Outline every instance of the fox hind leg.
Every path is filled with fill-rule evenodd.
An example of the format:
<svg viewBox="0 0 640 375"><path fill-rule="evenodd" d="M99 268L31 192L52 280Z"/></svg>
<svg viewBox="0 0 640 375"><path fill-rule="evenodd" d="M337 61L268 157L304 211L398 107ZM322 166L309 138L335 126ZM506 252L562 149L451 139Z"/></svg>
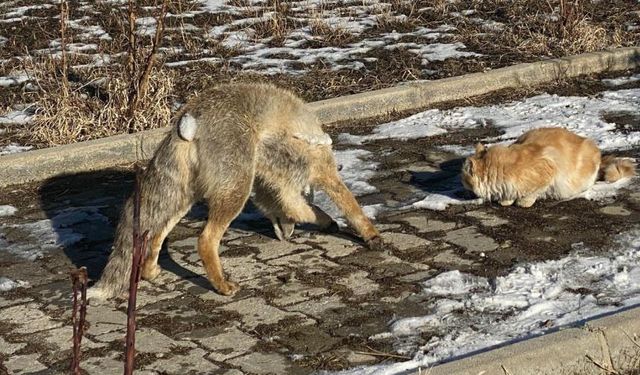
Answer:
<svg viewBox="0 0 640 375"><path fill-rule="evenodd" d="M201 258L209 280L214 288L221 294L229 296L234 294L240 288L237 283L227 280L225 277L219 255L219 247L221 239L232 221L236 218L243 208L248 199L251 187L251 180L246 178L245 183L240 183L224 192L219 192L213 197L208 198L209 212L208 220L201 234L198 239L198 253Z"/></svg>
<svg viewBox="0 0 640 375"><path fill-rule="evenodd" d="M154 235L150 238L149 252L146 257L141 269L141 274L142 278L149 281L155 279L160 274L161 270L158 263L159 254L163 243L166 237L183 216L186 214L190 206L189 205L178 212L175 216L171 217L165 225Z"/></svg>

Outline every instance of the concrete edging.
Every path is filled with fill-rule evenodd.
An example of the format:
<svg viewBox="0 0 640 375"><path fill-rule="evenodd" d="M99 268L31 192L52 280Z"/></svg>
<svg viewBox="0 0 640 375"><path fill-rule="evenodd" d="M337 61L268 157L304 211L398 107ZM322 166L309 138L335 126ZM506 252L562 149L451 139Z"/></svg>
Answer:
<svg viewBox="0 0 640 375"><path fill-rule="evenodd" d="M422 108L433 104L476 96L504 89L543 84L564 78L572 78L582 75L630 69L640 66L640 47L629 47L512 66L489 71L432 81L422 81L385 89L315 102L307 104L310 108L316 111L321 121L326 124L341 121L370 118L394 111L402 111ZM150 158L168 128L162 128L133 134L121 135L85 142L9 155L0 156L0 187L42 180L62 174L70 174L97 170Z"/></svg>
<svg viewBox="0 0 640 375"><path fill-rule="evenodd" d="M555 375L559 374L570 375L593 375L606 373L586 357L588 356L599 364L606 366L612 363L617 371L630 370L634 364L633 359L637 359L640 352L639 341L633 342L631 338L640 337L640 306L621 312L588 321L583 327L562 329L556 332L519 342L430 368L415 372L415 375L503 375L508 374L531 375Z"/></svg>

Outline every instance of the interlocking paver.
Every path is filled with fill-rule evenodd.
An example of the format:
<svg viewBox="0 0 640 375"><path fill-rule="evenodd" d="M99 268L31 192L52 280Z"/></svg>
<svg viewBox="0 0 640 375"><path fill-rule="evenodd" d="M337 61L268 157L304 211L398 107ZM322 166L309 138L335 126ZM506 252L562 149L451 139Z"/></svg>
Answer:
<svg viewBox="0 0 640 375"><path fill-rule="evenodd" d="M299 313L285 311L270 305L262 298L254 297L237 301L221 307L224 310L238 312L241 316L243 328L248 329L253 329L262 324L275 324L286 318L300 318L303 323L311 324L314 321Z"/></svg>
<svg viewBox="0 0 640 375"><path fill-rule="evenodd" d="M13 356L7 360L4 364L9 373L20 374L34 373L34 372L46 370L48 368L38 361L40 354L30 354L28 355L23 355Z"/></svg>
<svg viewBox="0 0 640 375"><path fill-rule="evenodd" d="M172 375L205 374L217 373L220 369L220 367L205 358L208 353L204 350L199 348L195 348L184 354L173 354L168 356L168 358L163 358L152 363L144 367L144 369L164 374Z"/></svg>
<svg viewBox="0 0 640 375"><path fill-rule="evenodd" d="M27 334L62 326L62 322L55 321L40 310L37 304L31 303L22 305L14 306L3 309L2 314L0 314L0 322L5 322L18 325L18 327L13 330L14 333Z"/></svg>
<svg viewBox="0 0 640 375"><path fill-rule="evenodd" d="M253 336L246 334L235 327L231 327L223 332L199 339L197 341L209 351L208 358L220 362L248 353L257 344L258 340Z"/></svg>
<svg viewBox="0 0 640 375"><path fill-rule="evenodd" d="M284 356L277 354L267 354L255 352L228 361L232 364L241 368L245 371L254 374L267 374L271 375L286 374L290 373L290 366Z"/></svg>
<svg viewBox="0 0 640 375"><path fill-rule="evenodd" d="M474 227L466 227L452 231L451 231L446 234L445 240L451 243L459 246L465 249L467 253L477 254L485 252L489 252L497 249L498 245L493 239L478 232L478 230Z"/></svg>

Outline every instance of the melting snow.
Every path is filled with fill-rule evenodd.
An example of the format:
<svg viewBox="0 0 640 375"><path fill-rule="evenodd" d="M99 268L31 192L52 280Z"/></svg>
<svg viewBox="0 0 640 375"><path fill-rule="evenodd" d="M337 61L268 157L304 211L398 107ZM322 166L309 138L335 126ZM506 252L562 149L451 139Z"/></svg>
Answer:
<svg viewBox="0 0 640 375"><path fill-rule="evenodd" d="M564 259L530 264L517 267L508 275L491 279L466 274L459 271L448 271L422 283L422 295L429 301L425 307L430 313L424 316L402 318L390 324L389 332L377 335L373 339L395 338L398 352L405 355L414 355L412 360L401 363L352 369L338 374L396 374L421 367L425 368L445 359L466 354L515 340L541 334L550 327L566 325L618 309L622 306L631 306L640 302L640 227L614 238L611 253L606 255L593 255L576 243L574 252ZM433 335L428 342L419 345L417 338L422 334Z"/></svg>
<svg viewBox="0 0 640 375"><path fill-rule="evenodd" d="M630 83L635 82L640 80L640 74L636 74L631 76L630 76L611 79L603 79L602 82L608 86L614 87L617 86L621 86Z"/></svg>
<svg viewBox="0 0 640 375"><path fill-rule="evenodd" d="M30 150L34 147L30 146L23 146L13 143L3 147L0 147L0 156L3 155L18 153Z"/></svg>
<svg viewBox="0 0 640 375"><path fill-rule="evenodd" d="M540 127L561 126L595 140L603 150L627 148L640 144L640 132L625 134L616 131L615 124L606 122L600 116L608 112L626 112L640 110L640 89L631 89L607 92L597 98L583 97L567 97L545 94L510 103L483 107L461 107L449 110L429 110L401 120L378 126L371 135L360 136L340 135L339 140L347 143L356 144L379 139L399 139L404 140L421 138L442 133L450 129L459 129L485 126L490 124L506 132L496 139L486 139L487 142L514 139L529 130ZM399 129L395 133L392 129Z"/></svg>
<svg viewBox="0 0 640 375"><path fill-rule="evenodd" d="M9 216L13 215L17 212L17 208L13 206L9 205L0 205L0 217L5 216Z"/></svg>
<svg viewBox="0 0 640 375"><path fill-rule="evenodd" d="M376 140L389 139L407 140L439 135L451 130L493 125L505 133L498 137L485 139L484 143L509 142L531 129L547 126L561 126L595 140L602 150L626 149L640 145L640 132L625 133L617 131L615 123L606 122L601 117L608 112L637 112L640 108L640 89L603 92L598 98L578 97L567 97L545 94L523 100L505 104L482 107L462 107L449 110L441 110L433 109L396 121L377 126L370 134L362 135L340 134L337 139L341 144L359 145ZM449 181L441 191L426 193L418 191L412 202L405 202L405 208L419 208L437 210L443 210L452 204L482 204L482 199L464 199L464 189L457 177ZM630 180L626 179L613 184L599 182L578 197L593 200L600 200L615 196L618 190L628 184ZM473 153L473 146L448 145L439 147L464 157ZM351 174L350 179L366 181L372 177L368 170L361 177ZM381 212L392 208L384 206L370 212ZM369 156L361 154L361 159Z"/></svg>
<svg viewBox="0 0 640 375"><path fill-rule="evenodd" d="M29 285L28 282L23 281L19 280L14 281L6 277L0 277L0 292L6 292L21 287L26 287Z"/></svg>
<svg viewBox="0 0 640 375"><path fill-rule="evenodd" d="M23 224L0 225L0 252L6 251L11 254L25 259L32 260L40 258L48 251L73 245L83 239L83 235L74 231L71 226L84 222L90 222L102 225L108 223L108 219L100 213L97 207L73 207L62 210L51 218ZM27 238L27 241L15 242L11 240L14 235L20 238Z"/></svg>

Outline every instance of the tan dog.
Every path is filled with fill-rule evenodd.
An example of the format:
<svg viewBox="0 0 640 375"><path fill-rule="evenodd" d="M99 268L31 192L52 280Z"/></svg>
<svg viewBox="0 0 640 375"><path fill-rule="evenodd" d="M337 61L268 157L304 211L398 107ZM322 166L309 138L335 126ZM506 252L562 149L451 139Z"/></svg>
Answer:
<svg viewBox="0 0 640 375"><path fill-rule="evenodd" d="M609 156L602 158L600 151L594 142L562 128L540 128L524 133L514 144L507 146L497 145L487 149L481 144L476 145L476 154L466 159L462 171L462 180L464 187L474 192L477 196L486 200L498 201L503 206L511 205L515 202L519 207L531 207L538 198L566 199L573 197L590 188L599 177L608 182L613 182L621 178L635 175L635 165L629 160Z"/></svg>
<svg viewBox="0 0 640 375"><path fill-rule="evenodd" d="M163 240L196 201L205 200L209 208L208 220L198 240L198 251L212 285L222 295L233 295L239 288L238 284L226 280L218 254L219 243L231 222L241 211L253 190L255 203L272 222L277 236L284 240L292 234L295 223L314 223L324 230L337 231L336 223L319 208L308 203L303 194L315 187L323 189L343 212L348 222L371 248L381 248L383 244L378 232L339 177L332 152L331 141L315 116L305 108L303 101L290 92L267 84L230 84L215 87L188 102L180 112L176 125L162 142L141 179L141 229L150 231L150 247L142 268L142 277L149 281L159 275L158 256ZM131 267L133 202L131 197L126 204L116 231L113 251L101 278L89 292L90 297L102 299L125 294Z"/></svg>

